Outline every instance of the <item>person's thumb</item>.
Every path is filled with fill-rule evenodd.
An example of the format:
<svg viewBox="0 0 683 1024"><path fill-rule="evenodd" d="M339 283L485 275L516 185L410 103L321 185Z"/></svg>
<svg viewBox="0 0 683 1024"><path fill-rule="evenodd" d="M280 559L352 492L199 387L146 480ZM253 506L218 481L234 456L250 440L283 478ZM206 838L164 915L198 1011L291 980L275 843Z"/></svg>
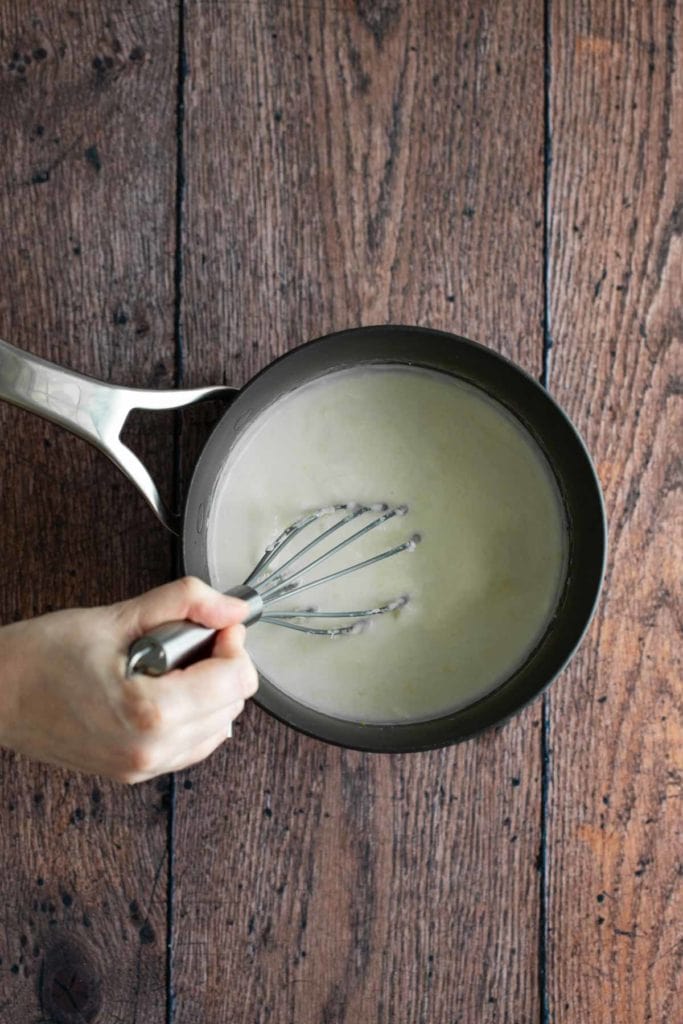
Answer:
<svg viewBox="0 0 683 1024"><path fill-rule="evenodd" d="M121 603L115 606L130 640L165 622L182 619L187 619L198 624L219 630L242 622L248 612L248 604L237 598L222 594L195 577L185 577L151 590L140 596Z"/></svg>

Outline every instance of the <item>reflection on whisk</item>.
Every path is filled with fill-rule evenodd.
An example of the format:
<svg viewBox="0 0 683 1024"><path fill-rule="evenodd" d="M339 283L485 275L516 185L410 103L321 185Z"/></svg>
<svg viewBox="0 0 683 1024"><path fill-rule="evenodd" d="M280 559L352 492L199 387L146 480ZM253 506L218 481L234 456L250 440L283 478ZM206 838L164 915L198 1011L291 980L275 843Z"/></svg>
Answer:
<svg viewBox="0 0 683 1024"><path fill-rule="evenodd" d="M384 503L363 504L352 502L323 507L303 516L285 529L266 549L263 556L245 582L245 586L250 587L261 597L263 604L261 621L311 635L331 637L361 633L370 618L399 610L409 601L406 595L368 609L352 611L321 611L314 608L299 610L272 610L271 606L284 598L299 594L375 564L404 551L413 551L420 539L420 534L415 534L405 541L364 560L325 575L310 580L307 575L316 567L392 518L405 515L409 509L405 505L391 506ZM342 516L339 520L309 541L280 565L275 564L285 548L311 526L324 517L337 514ZM330 537L355 520L368 515L375 516L372 520L340 541L316 554ZM322 628L306 625L301 620L314 619L354 619L350 625ZM310 560L305 557L312 551L314 555Z"/></svg>
<svg viewBox="0 0 683 1024"><path fill-rule="evenodd" d="M261 617L261 621L283 626L295 630L316 635L333 636L358 634L364 630L367 624L366 619L398 610L408 603L409 597L405 595L383 605L370 609L340 612L322 611L315 608L309 608L298 611L271 611ZM301 625L289 620L310 618L329 619L342 619L351 618L357 621L348 626L334 628L318 629Z"/></svg>

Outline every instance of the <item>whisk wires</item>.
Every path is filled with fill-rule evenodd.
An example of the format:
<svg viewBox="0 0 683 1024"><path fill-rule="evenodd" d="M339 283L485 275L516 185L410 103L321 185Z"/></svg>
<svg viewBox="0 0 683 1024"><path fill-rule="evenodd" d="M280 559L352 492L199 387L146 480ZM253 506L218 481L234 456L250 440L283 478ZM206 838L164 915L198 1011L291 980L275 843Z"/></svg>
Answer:
<svg viewBox="0 0 683 1024"><path fill-rule="evenodd" d="M345 503L322 507L303 516L284 530L266 549L263 556L244 583L259 592L264 604L262 621L307 634L330 637L356 634L363 630L369 619L396 611L407 603L408 597L404 595L371 608L352 611L319 610L312 607L300 610L281 610L271 608L275 603L368 567L402 552L414 550L421 537L416 533L405 541L368 558L314 579L307 578L310 571L394 517L406 515L407 506L390 506L384 503L372 504ZM276 564L284 549L322 518L337 515L339 519L314 537L281 564ZM330 547L325 543L345 526L366 515L374 516L371 521ZM354 620L348 625L320 627L307 624L311 619Z"/></svg>

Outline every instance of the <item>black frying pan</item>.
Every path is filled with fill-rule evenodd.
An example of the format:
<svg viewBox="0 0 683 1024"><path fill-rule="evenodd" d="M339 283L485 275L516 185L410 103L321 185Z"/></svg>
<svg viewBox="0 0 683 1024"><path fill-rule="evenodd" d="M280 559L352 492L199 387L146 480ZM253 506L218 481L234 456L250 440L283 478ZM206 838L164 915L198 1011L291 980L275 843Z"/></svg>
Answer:
<svg viewBox="0 0 683 1024"><path fill-rule="evenodd" d="M431 721L388 725L367 725L334 718L302 705L262 676L256 702L281 720L313 736L345 746L372 751L412 751L433 748L461 740L509 717L542 691L565 666L579 644L592 617L602 582L606 549L606 522L600 486L586 448L568 418L542 387L518 367L491 350L457 336L421 327L381 326L344 331L301 346L267 366L238 393L223 387L178 391L148 391L114 387L59 368L0 342L0 396L67 427L104 451L140 489L161 520L171 529L182 529L185 570L210 582L207 548L208 512L214 487L232 446L251 423L287 392L328 373L364 364L404 364L445 372L478 387L507 408L535 439L553 469L564 504L569 536L568 568L564 588L555 614L544 635L522 666L501 686L472 705ZM176 408L206 398L237 394L206 444L195 469L181 525L167 512L147 471L118 437L131 408Z"/></svg>

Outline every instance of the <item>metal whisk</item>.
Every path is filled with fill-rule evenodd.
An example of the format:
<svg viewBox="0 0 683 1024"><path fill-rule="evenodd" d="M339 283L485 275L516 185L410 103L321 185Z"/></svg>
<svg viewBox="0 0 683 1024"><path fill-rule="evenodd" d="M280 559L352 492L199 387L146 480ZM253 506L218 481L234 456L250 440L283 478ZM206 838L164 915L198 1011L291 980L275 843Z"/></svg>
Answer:
<svg viewBox="0 0 683 1024"><path fill-rule="evenodd" d="M311 570L393 517L405 515L408 511L406 506L391 507L385 504L363 505L356 503L346 503L321 508L304 516L285 529L267 549L259 562L245 582L260 594L264 608L260 620L314 635L331 637L356 633L362 628L364 619L396 610L407 603L407 596L402 596L377 607L353 611L322 611L312 608L296 611L272 610L270 606L286 597L301 593L381 561L402 551L413 550L419 540L419 535L414 535L406 541L365 560L312 580L305 579ZM325 531L315 537L277 568L268 571L286 547L311 525L325 516L339 513L343 516ZM378 514L372 521L309 561L304 559L343 527L368 514ZM296 623L292 620L312 618L331 619L355 619L353 623L344 627L317 628Z"/></svg>
<svg viewBox="0 0 683 1024"><path fill-rule="evenodd" d="M260 621L316 636L331 637L358 634L370 618L398 610L407 603L408 597L403 595L371 608L344 611L322 610L312 607L299 610L280 610L273 607L276 603L365 568L402 552L414 550L420 539L420 534L414 534L405 541L368 558L332 572L310 578L311 571L393 517L405 515L408 510L406 505L390 506L384 503L368 504L349 502L320 508L301 517L286 528L266 549L262 557L242 585L230 589L225 593L242 598L250 605L245 626ZM159 675L188 662L205 647L216 631L185 621L164 624L136 641L129 650L128 671ZM287 548L315 523L327 516L339 516L331 526L316 535L281 563L280 557ZM364 522L369 516L371 520L335 543L334 534L355 521ZM314 619L331 620L352 619L348 625L319 627L306 624Z"/></svg>

